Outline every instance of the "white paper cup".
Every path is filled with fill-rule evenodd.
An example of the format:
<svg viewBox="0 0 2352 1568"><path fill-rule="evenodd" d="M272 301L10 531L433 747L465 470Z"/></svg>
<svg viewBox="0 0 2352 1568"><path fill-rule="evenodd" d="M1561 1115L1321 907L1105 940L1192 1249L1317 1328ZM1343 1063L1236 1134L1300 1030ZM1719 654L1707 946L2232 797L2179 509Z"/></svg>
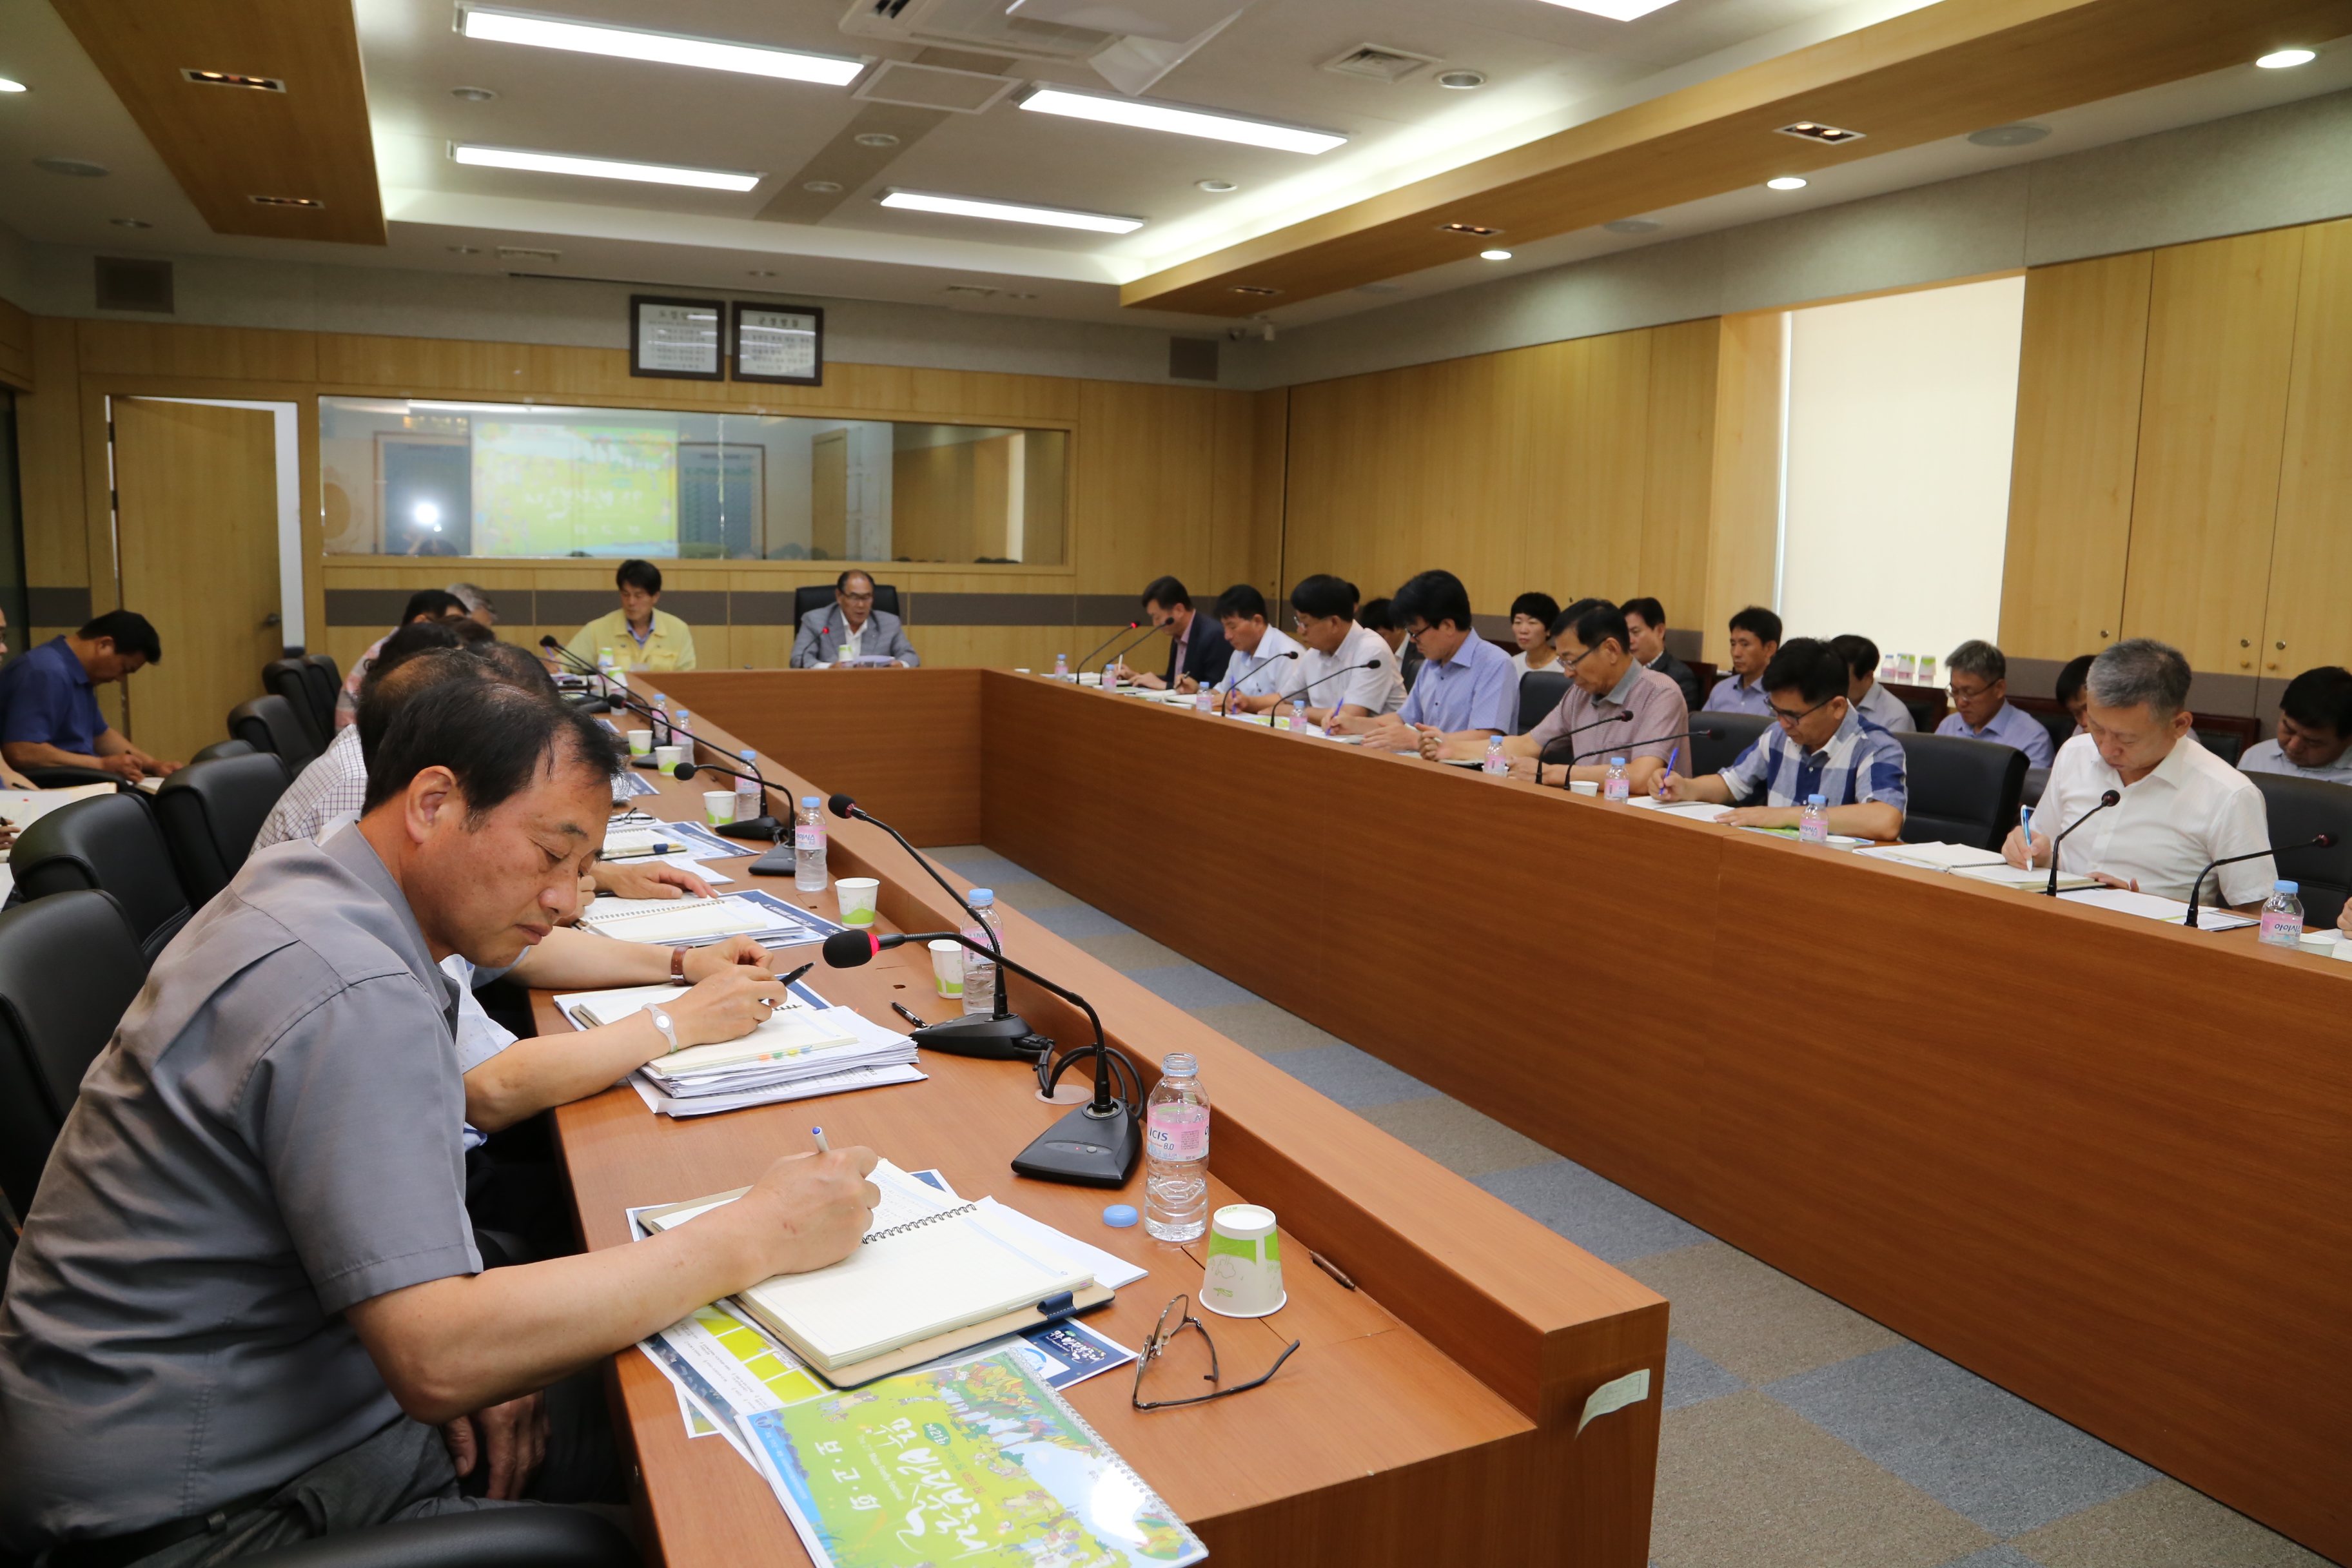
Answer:
<svg viewBox="0 0 2352 1568"><path fill-rule="evenodd" d="M664 773L670 773L683 759L683 747L677 745L656 746L653 752L658 769Z"/></svg>
<svg viewBox="0 0 2352 1568"><path fill-rule="evenodd" d="M2342 932L2335 928L2321 928L2302 932L2298 940L2300 944L2307 950L2325 955L2337 952L2342 944Z"/></svg>
<svg viewBox="0 0 2352 1568"><path fill-rule="evenodd" d="M875 924L879 883L877 879L869 878L845 877L835 879L834 885L837 899L840 918L845 925L863 930Z"/></svg>
<svg viewBox="0 0 2352 1568"><path fill-rule="evenodd" d="M929 942L938 995L943 998L961 998L963 993L962 958L965 951L960 943L943 939Z"/></svg>
<svg viewBox="0 0 2352 1568"><path fill-rule="evenodd" d="M1272 1211L1259 1205L1242 1204L1225 1205L1214 1211L1209 1231L1204 1278L1199 1299L1202 1308L1230 1318L1259 1318L1279 1310L1286 1303L1276 1217Z"/></svg>
<svg viewBox="0 0 2352 1568"><path fill-rule="evenodd" d="M1101 679L1099 672L1080 672L1077 678L1079 684L1086 686L1100 686Z"/></svg>
<svg viewBox="0 0 2352 1568"><path fill-rule="evenodd" d="M732 790L705 792L702 796L707 824L713 826L730 825L735 821L736 797Z"/></svg>
<svg viewBox="0 0 2352 1568"><path fill-rule="evenodd" d="M628 730L626 736L629 752L633 757L648 755L653 748L653 731L649 729Z"/></svg>
<svg viewBox="0 0 2352 1568"><path fill-rule="evenodd" d="M1597 796L1600 787L1597 781L1586 780L1571 780L1570 784L1571 791L1576 794L1590 796Z"/></svg>

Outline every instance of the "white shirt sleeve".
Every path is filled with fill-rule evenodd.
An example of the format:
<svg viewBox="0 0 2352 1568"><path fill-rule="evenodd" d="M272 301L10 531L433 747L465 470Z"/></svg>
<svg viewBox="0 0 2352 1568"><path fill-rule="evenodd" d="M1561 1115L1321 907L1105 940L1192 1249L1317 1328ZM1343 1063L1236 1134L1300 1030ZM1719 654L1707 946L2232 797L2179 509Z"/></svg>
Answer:
<svg viewBox="0 0 2352 1568"><path fill-rule="evenodd" d="M2270 847L2265 798L2257 788L2243 788L2227 792L2217 807L2209 833L2210 857L2225 858ZM2225 902L2235 907L2268 898L2279 872L2273 858L2266 857L2221 868L2214 875L2222 886Z"/></svg>

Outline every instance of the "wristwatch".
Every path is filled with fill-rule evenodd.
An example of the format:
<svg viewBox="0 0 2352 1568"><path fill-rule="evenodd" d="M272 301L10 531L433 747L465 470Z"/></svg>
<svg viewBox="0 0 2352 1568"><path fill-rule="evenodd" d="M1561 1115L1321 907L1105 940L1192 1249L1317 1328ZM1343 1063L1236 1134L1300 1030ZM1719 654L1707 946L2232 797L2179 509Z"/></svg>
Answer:
<svg viewBox="0 0 2352 1568"><path fill-rule="evenodd" d="M673 985L683 986L689 984L684 972L684 958L686 950L682 947L675 947L671 951L670 979Z"/></svg>
<svg viewBox="0 0 2352 1568"><path fill-rule="evenodd" d="M672 1019L667 1011L659 1006L648 1005L644 1010L657 1030L666 1040L668 1047L667 1054L674 1054L682 1048Z"/></svg>

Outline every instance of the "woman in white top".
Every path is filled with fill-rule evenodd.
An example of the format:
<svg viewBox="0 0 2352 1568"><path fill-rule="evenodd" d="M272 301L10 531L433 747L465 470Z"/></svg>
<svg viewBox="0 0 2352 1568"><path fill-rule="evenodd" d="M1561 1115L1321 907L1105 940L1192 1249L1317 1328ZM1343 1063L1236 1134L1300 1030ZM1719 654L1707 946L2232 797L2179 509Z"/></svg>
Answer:
<svg viewBox="0 0 2352 1568"><path fill-rule="evenodd" d="M1511 657L1516 673L1522 677L1533 670L1559 670L1559 659L1550 641L1550 628L1560 614L1559 603L1549 595L1537 591L1521 594L1511 605L1512 631L1519 651Z"/></svg>

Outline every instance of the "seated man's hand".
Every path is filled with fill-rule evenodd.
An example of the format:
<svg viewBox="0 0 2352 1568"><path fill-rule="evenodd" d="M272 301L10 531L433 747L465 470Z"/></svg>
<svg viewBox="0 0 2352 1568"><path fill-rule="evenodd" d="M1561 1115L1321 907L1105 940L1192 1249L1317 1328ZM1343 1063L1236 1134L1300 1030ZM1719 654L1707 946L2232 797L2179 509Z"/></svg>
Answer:
<svg viewBox="0 0 2352 1568"><path fill-rule="evenodd" d="M2038 855L2046 846L2036 843L2029 837L2022 827L2011 829L2001 847L2005 861L2013 868L2027 868L2033 865Z"/></svg>
<svg viewBox="0 0 2352 1568"><path fill-rule="evenodd" d="M1682 792L1688 781L1670 771L1662 773L1654 784L1652 794L1660 802L1671 803L1683 798Z"/></svg>
<svg viewBox="0 0 2352 1568"><path fill-rule="evenodd" d="M871 1221L871 1210L879 1201L879 1190L865 1178L877 1162L871 1149L851 1146L827 1153L788 1156L773 1163L744 1197L707 1218L727 1214L730 1222L751 1226L751 1237L761 1259L760 1274L803 1272L829 1266L855 1251Z"/></svg>
<svg viewBox="0 0 2352 1568"><path fill-rule="evenodd" d="M712 943L686 950L681 968L689 984L697 984L709 975L739 970L755 973L772 973L788 950L769 951L747 935L735 935Z"/></svg>
<svg viewBox="0 0 2352 1568"><path fill-rule="evenodd" d="M2103 887L2136 892L2140 891L2137 879L2124 879L2106 873L2095 871L2090 874L2095 882Z"/></svg>
<svg viewBox="0 0 2352 1568"><path fill-rule="evenodd" d="M1513 756L1509 758L1509 776L1540 784L1543 781L1541 774L1541 763L1538 756Z"/></svg>
<svg viewBox="0 0 2352 1568"><path fill-rule="evenodd" d="M667 1005L682 1048L738 1039L751 1033L785 1000L786 991L766 969L749 966L734 966L708 975Z"/></svg>
<svg viewBox="0 0 2352 1568"><path fill-rule="evenodd" d="M1730 807L1712 820L1727 826L1785 826L1792 825L1781 819L1790 814L1791 808L1762 806Z"/></svg>
<svg viewBox="0 0 2352 1568"><path fill-rule="evenodd" d="M673 899L684 896L708 898L716 896L710 886L696 874L659 861L625 863L598 861L591 871L595 887L617 897L635 899Z"/></svg>
<svg viewBox="0 0 2352 1568"><path fill-rule="evenodd" d="M126 752L99 758L98 764L100 770L116 774L127 781L135 783L144 777L145 773L136 758Z"/></svg>
<svg viewBox="0 0 2352 1568"><path fill-rule="evenodd" d="M1414 734L1415 749L1420 756L1426 760L1438 760L1445 753L1443 735L1433 731L1421 731Z"/></svg>
<svg viewBox="0 0 2352 1568"><path fill-rule="evenodd" d="M15 825L0 819L0 850L4 850L11 847L18 831Z"/></svg>
<svg viewBox="0 0 2352 1568"><path fill-rule="evenodd" d="M1200 689L1198 680L1189 675L1182 675L1178 678L1173 689L1181 694L1192 694L1197 692Z"/></svg>
<svg viewBox="0 0 2352 1568"><path fill-rule="evenodd" d="M488 1461L488 1498L497 1500L517 1500L523 1497L544 1457L548 1428L542 1395L535 1393L455 1419L441 1429L457 1477L470 1476L478 1463Z"/></svg>

